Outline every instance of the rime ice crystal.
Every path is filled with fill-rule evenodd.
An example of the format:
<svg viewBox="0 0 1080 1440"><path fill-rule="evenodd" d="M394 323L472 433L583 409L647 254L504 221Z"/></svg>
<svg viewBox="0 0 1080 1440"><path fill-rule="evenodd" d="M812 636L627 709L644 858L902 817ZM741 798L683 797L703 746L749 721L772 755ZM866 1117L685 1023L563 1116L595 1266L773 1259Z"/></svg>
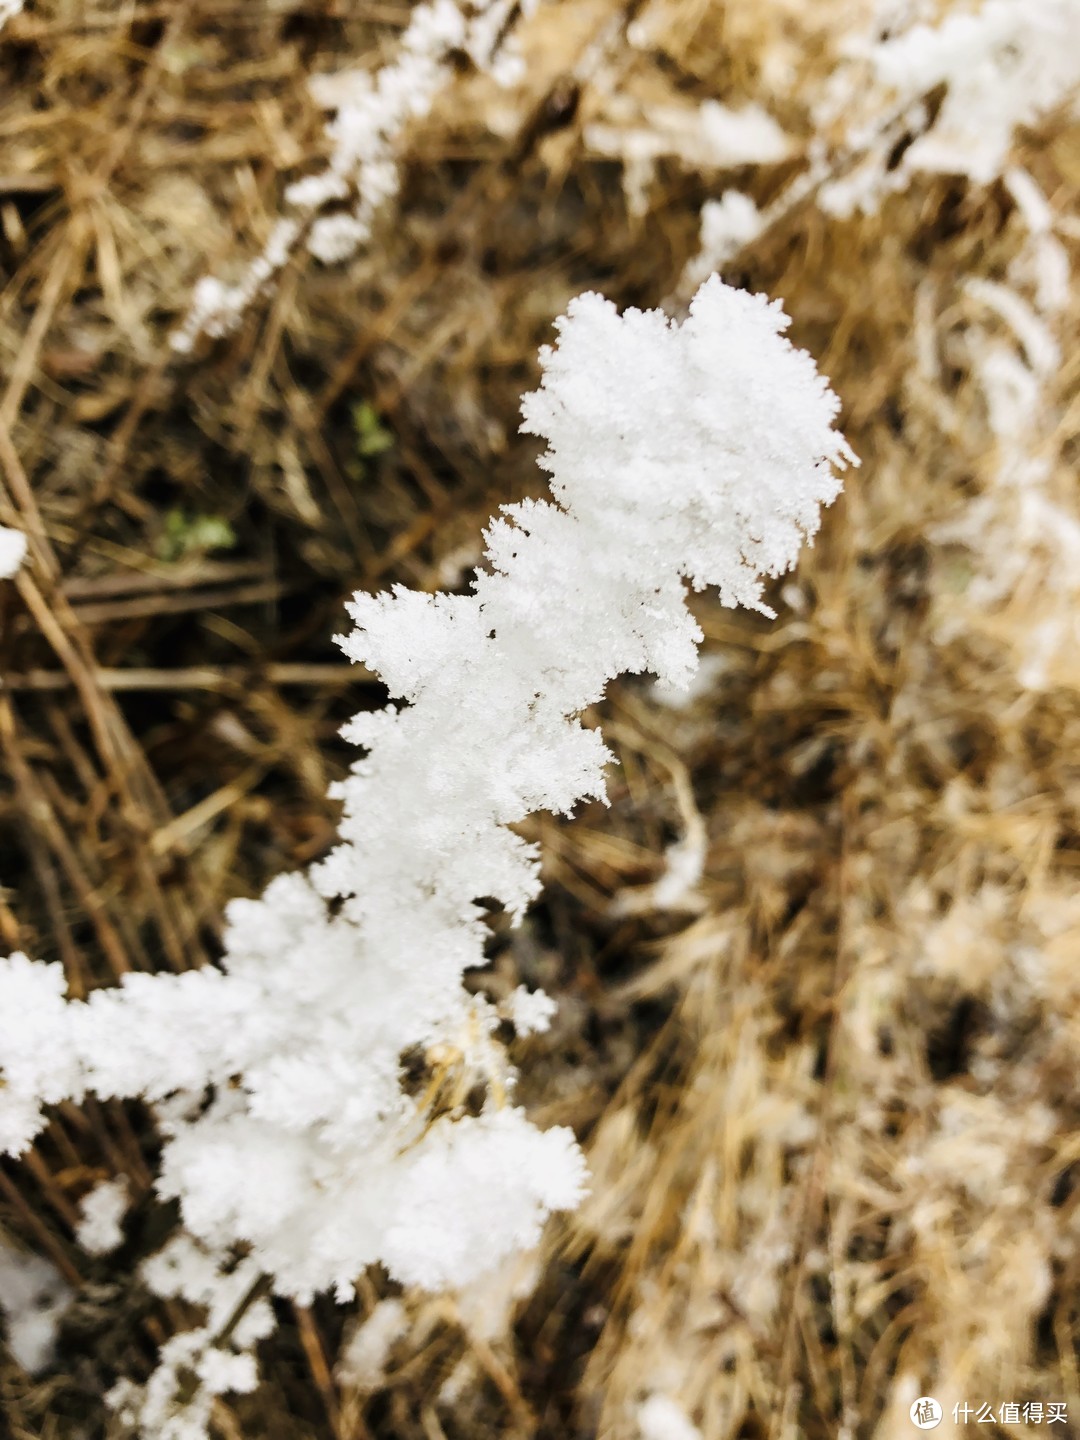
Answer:
<svg viewBox="0 0 1080 1440"><path fill-rule="evenodd" d="M76 1237L83 1248L93 1254L105 1254L117 1248L123 1241L122 1222L129 1206L127 1181L122 1177L100 1183L80 1201L80 1222L76 1228Z"/></svg>
<svg viewBox="0 0 1080 1440"><path fill-rule="evenodd" d="M888 8L878 15L874 34L850 42L848 59L833 74L815 117L821 130L842 120L851 169L822 185L817 198L824 212L843 217L877 211L887 195L905 189L917 173L964 175L977 184L988 184L1003 174L1015 133L1066 100L1080 82L1080 3L1070 0L985 0L980 6L948 12L936 26L922 22L897 25Z"/></svg>
<svg viewBox="0 0 1080 1440"><path fill-rule="evenodd" d="M290 184L284 197L290 213L278 219L263 250L234 285L208 275L195 285L187 315L170 339L177 353L189 354L200 334L219 338L236 330L249 306L286 264L308 221L307 248L322 263L331 265L349 258L370 239L378 212L397 194L400 181L397 159L398 144L409 123L427 116L453 75L452 54L460 49L500 84L515 84L521 69L512 23L514 16L530 14L537 0L515 5L512 0L482 0L463 9L452 0L433 0L414 6L395 60L372 75L363 69L311 76L309 87L316 102L333 114L325 132L333 150L327 169ZM324 206L352 198L351 208L326 215Z"/></svg>
<svg viewBox="0 0 1080 1440"><path fill-rule="evenodd" d="M485 964L481 897L496 897L518 918L539 891L538 852L507 827L539 808L568 814L582 797L604 798L608 750L578 718L618 673L651 671L674 687L692 680L701 634L685 604L685 581L766 613L761 578L786 572L840 488L833 469L855 460L832 424L838 404L807 355L789 346L781 307L713 280L702 286L681 326L657 312L625 312L592 293L573 301L542 361L542 386L523 401L524 431L544 436L554 502L508 505L486 532L488 567L467 595L356 595L345 653L377 670L402 707L356 717L345 732L368 752L337 790L344 803L340 845L308 874L277 878L260 900L231 903L222 969L172 976L128 975L120 987L65 1004L60 969L14 957L0 965L0 1131L7 1149L23 1149L41 1123L40 1105L68 1097L141 1095L155 1102L166 1139L158 1191L180 1201L186 1230L213 1254L242 1243L279 1292L303 1299L328 1288L346 1297L363 1268L380 1260L402 1282L430 1288L462 1285L537 1240L547 1214L576 1205L584 1186L584 1162L569 1129L538 1130L510 1103L514 1076L494 1035L498 1010L462 987L464 971ZM419 1047L456 1071L465 1092L481 1080L489 1097L480 1115L432 1115L401 1087L401 1055ZM545 1027L551 1005L519 994L511 1007L525 1030Z"/></svg>
<svg viewBox="0 0 1080 1440"><path fill-rule="evenodd" d="M0 1330L6 1330L6 1345L14 1359L31 1375L35 1375L51 1362L61 1319L71 1299L71 1291L53 1265L39 1256L22 1253L0 1240Z"/></svg>
<svg viewBox="0 0 1080 1440"><path fill-rule="evenodd" d="M27 549L27 538L21 531L0 525L0 579L12 578L16 575L25 560Z"/></svg>

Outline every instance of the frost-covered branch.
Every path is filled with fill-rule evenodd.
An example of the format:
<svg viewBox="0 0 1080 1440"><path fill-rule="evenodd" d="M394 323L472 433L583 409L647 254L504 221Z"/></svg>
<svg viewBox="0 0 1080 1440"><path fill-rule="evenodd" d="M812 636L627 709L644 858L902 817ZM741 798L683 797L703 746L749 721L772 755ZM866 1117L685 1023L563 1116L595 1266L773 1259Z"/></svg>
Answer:
<svg viewBox="0 0 1080 1440"><path fill-rule="evenodd" d="M1062 407L1057 391L1062 361L1061 330L1071 279L1068 253L1056 233L1057 220L1049 203L1028 173L1011 169L1004 177L1027 235L1002 282L970 277L961 290L972 317L959 333L961 351L984 398L986 428L993 456L984 490L955 514L931 527L927 534L940 546L963 546L969 563L945 589L935 620L935 640L945 644L967 631L988 630L1009 646L1017 679L1024 690L1043 691L1075 674L1080 594L1080 529L1069 501L1074 476L1060 462ZM920 380L929 388L939 385L930 344L923 344ZM938 405L948 416L948 402L943 396Z"/></svg>
<svg viewBox="0 0 1080 1440"><path fill-rule="evenodd" d="M1032 123L1064 101L1080 82L1080 4L1075 0L984 0L978 9L950 12L936 25L921 22L899 27L886 18L882 33L858 38L833 76L814 118L822 132L840 125L845 172L823 183L818 196L821 208L834 215L877 211L886 195L905 189L918 172L961 175L985 185L1004 173L1017 128Z"/></svg>
<svg viewBox="0 0 1080 1440"><path fill-rule="evenodd" d="M724 272L739 252L811 198L824 213L841 218L877 212L889 196L906 190L920 173L958 175L985 185L1005 175L1016 133L1074 97L1080 82L1080 0L984 0L979 8L952 11L932 25L921 18L921 6L880 0L873 23L862 33L849 37L812 110L813 135L805 150L806 166L761 212L749 196L730 189L702 207L699 249L686 265L675 294L684 297L711 271Z"/></svg>
<svg viewBox="0 0 1080 1440"><path fill-rule="evenodd" d="M480 0L471 7L466 0L427 0L414 8L393 62L372 74L362 68L313 76L308 85L316 102L332 116L325 127L332 154L324 170L293 183L285 192L287 212L277 220L261 253L233 285L208 275L195 285L188 314L170 339L174 350L187 354L202 333L217 338L234 331L249 306L287 262L305 232L308 251L327 265L347 259L369 240L377 213L396 195L399 186L398 147L408 125L426 116L453 75L452 55L462 53L504 85L519 77L520 65L511 40L502 35L515 9L526 12L536 3L515 5L514 0Z"/></svg>
<svg viewBox="0 0 1080 1440"><path fill-rule="evenodd" d="M398 1281L433 1288L462 1285L537 1239L547 1214L576 1205L586 1180L582 1157L569 1129L537 1130L512 1103L514 1074L494 1033L501 1011L463 986L465 971L484 965L485 907L494 899L518 920L540 889L538 852L510 827L538 809L568 814L581 798L604 798L608 749L578 718L617 674L649 671L674 688L691 682L702 635L686 605L685 582L767 614L762 579L787 571L841 487L834 470L855 458L832 425L838 403L806 354L787 343L782 309L711 279L678 326L657 311L624 313L593 293L571 302L555 347L542 351L543 383L523 401L524 431L544 437L553 500L508 506L486 531L488 565L467 594L356 595L345 653L378 671L398 705L356 716L344 733L366 752L336 791L344 806L339 846L308 873L276 878L261 899L231 902L222 967L174 976L134 974L83 1002L65 1001L63 969L15 956L0 964L0 1149L23 1150L44 1122L43 1105L84 1096L141 1096L154 1103L165 1138L158 1193L179 1199L186 1230L207 1253L223 1257L238 1245L280 1293L303 1299L329 1288L345 1299L365 1266L381 1261ZM522 1033L545 1027L552 1009L547 997L518 991L505 1011ZM218 1381L244 1366L205 1356L203 1340L185 1342L184 1364ZM402 1056L424 1053L432 1081L419 1095L402 1088ZM480 1088L486 1098L475 1114L463 1102Z"/></svg>

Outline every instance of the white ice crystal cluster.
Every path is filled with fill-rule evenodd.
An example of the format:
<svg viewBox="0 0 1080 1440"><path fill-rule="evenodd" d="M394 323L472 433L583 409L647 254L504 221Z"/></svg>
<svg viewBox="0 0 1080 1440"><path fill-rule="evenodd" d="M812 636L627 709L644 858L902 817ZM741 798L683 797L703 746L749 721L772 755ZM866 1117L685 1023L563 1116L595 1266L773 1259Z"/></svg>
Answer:
<svg viewBox="0 0 1080 1440"><path fill-rule="evenodd" d="M76 1228L76 1237L83 1248L91 1254L105 1254L117 1248L123 1241L122 1222L129 1206L130 1199L126 1180L122 1176L99 1184L80 1201L80 1221Z"/></svg>
<svg viewBox="0 0 1080 1440"><path fill-rule="evenodd" d="M895 6L885 10L886 30L851 42L847 59L834 74L815 119L822 131L841 118L845 127L844 149L856 161L821 187L818 198L823 210L840 216L877 210L886 194L904 190L917 172L961 175L983 185L1002 175L1017 128L1032 123L1068 98L1080 82L1080 0L984 0L980 7L954 9L935 25L918 18L905 25Z"/></svg>
<svg viewBox="0 0 1080 1440"><path fill-rule="evenodd" d="M215 1397L227 1393L248 1393L256 1387L258 1376L253 1346L275 1329L272 1308L264 1297L250 1298L260 1279L258 1263L248 1257L224 1274L217 1256L183 1233L170 1240L165 1247L142 1267L143 1279L153 1292L165 1298L180 1298L204 1310L205 1324L170 1337L160 1349L157 1367L144 1387L122 1379L107 1396L121 1423L151 1440L205 1440Z"/></svg>
<svg viewBox="0 0 1080 1440"><path fill-rule="evenodd" d="M27 538L22 532L5 526L0 526L0 579L13 578L22 566L25 560L27 551Z"/></svg>
<svg viewBox="0 0 1080 1440"><path fill-rule="evenodd" d="M840 58L812 109L813 134L806 150L807 166L761 211L749 195L731 189L702 207L699 249L684 267L675 295L686 296L711 270L723 273L741 249L811 196L824 213L838 218L877 213L888 196L905 191L919 173L945 173L985 184L1005 176L1016 132L1072 98L1080 85L1080 0L985 0L976 8L958 7L933 21L926 0L876 0L873 21L865 31L847 38ZM1057 261L1046 241L1039 257L1045 274Z"/></svg>
<svg viewBox="0 0 1080 1440"><path fill-rule="evenodd" d="M578 717L619 673L650 671L676 688L692 681L702 634L686 606L685 581L766 613L762 578L787 571L841 487L834 469L855 460L833 423L839 404L807 355L788 344L781 307L711 280L701 287L682 325L587 294L571 302L555 347L542 350L543 383L523 400L524 431L544 437L553 500L507 506L486 532L488 566L466 594L357 594L344 652L380 673L397 705L355 717L344 733L366 751L337 791L344 810L338 847L308 873L278 877L260 899L231 902L222 967L177 975L133 974L82 1001L65 1001L62 969L16 955L0 964L0 1148L19 1153L44 1123L43 1106L90 1092L151 1100L165 1138L157 1191L179 1200L189 1242L221 1263L242 1246L246 1265L301 1302L328 1288L346 1299L363 1268L379 1261L403 1284L458 1288L537 1240L546 1216L579 1202L586 1172L569 1129L538 1130L512 1102L514 1076L494 1032L503 1012L525 1033L546 1027L553 1007L546 997L516 991L502 1011L463 987L464 972L484 964L485 910L496 901L518 920L540 889L537 850L510 827L538 809L567 814L582 797L604 797L609 751ZM223 1362L203 1342L184 1341L183 1363L213 1389ZM404 1087L402 1056L425 1055L431 1083Z"/></svg>
<svg viewBox="0 0 1080 1440"><path fill-rule="evenodd" d="M454 73L450 57L461 52L505 86L519 78L522 66L511 36L503 34L515 15L535 9L536 0L516 5L513 0L480 0L474 5L447 0L427 0L413 9L394 61L372 74L362 68L311 77L309 88L318 105L332 116L325 131L333 149L326 169L293 183L284 194L289 212L278 219L263 250L234 285L208 275L195 285L189 312L170 340L175 351L188 354L201 334L220 337L233 331L254 299L285 264L307 226L307 249L327 265L347 259L369 240L377 213L396 195L399 186L398 145L407 125L426 116ZM336 204L332 213L319 213Z"/></svg>
<svg viewBox="0 0 1080 1440"><path fill-rule="evenodd" d="M322 172L294 183L286 192L286 202L302 214L314 213L332 202L353 199L349 209L314 219L307 240L311 253L328 265L347 258L369 239L376 214L397 192L400 180L396 156L397 142L408 124L427 115L454 72L449 60L455 51L467 55L478 69L491 74L500 85L509 85L521 78L522 68L513 33L503 35L514 16L531 14L538 0L515 6L512 0L485 0L461 7L452 0L433 0L414 9L395 62L373 75L361 69L311 77L310 89L319 106L333 115L326 130L333 147L329 166Z"/></svg>
<svg viewBox="0 0 1080 1440"><path fill-rule="evenodd" d="M728 189L716 200L707 200L701 209L699 250L687 263L678 284L678 294L692 293L709 273L722 273L743 247L753 242L761 232L764 222L762 214L752 197L733 189Z"/></svg>
<svg viewBox="0 0 1080 1440"><path fill-rule="evenodd" d="M641 217L648 211L648 192L654 182L659 161L673 156L690 170L726 169L753 164L774 164L788 157L791 144L774 119L758 105L746 105L737 109L709 99L699 105L639 104L632 97L617 90L608 99L603 118L585 125L583 137L587 149L595 154L622 160L624 189L630 213Z"/></svg>
<svg viewBox="0 0 1080 1440"><path fill-rule="evenodd" d="M17 1250L0 1237L0 1331L12 1356L29 1374L35 1375L52 1362L60 1321L72 1298L72 1292L53 1265L41 1257Z"/></svg>
<svg viewBox="0 0 1080 1440"><path fill-rule="evenodd" d="M1080 530L1076 512L1073 471L1059 462L1064 410L1057 391L1063 356L1061 331L1071 280L1068 252L1057 234L1059 219L1029 173L1013 168L1003 177L1026 235L1003 280L968 279L962 289L971 317L959 334L970 370L982 393L995 456L987 487L956 514L928 529L935 544L962 546L968 552L970 571L961 595L945 593L936 613L935 640L944 645L970 630L989 629L1012 650L1016 678L1025 690L1039 692L1061 683L1075 684L1079 673L1075 658L1080 644ZM940 378L933 370L922 378L935 386Z"/></svg>
<svg viewBox="0 0 1080 1440"><path fill-rule="evenodd" d="M24 0L0 0L0 31L12 19L22 12Z"/></svg>
<svg viewBox="0 0 1080 1440"><path fill-rule="evenodd" d="M637 1418L640 1440L702 1440L701 1432L690 1420L680 1405L668 1396L660 1393L654 1393L638 1407Z"/></svg>

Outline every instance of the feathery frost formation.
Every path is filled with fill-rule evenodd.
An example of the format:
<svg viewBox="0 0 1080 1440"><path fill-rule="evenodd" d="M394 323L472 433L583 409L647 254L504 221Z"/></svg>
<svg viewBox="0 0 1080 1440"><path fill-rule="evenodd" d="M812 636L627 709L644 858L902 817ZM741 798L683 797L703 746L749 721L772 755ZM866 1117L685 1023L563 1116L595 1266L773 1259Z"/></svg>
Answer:
<svg viewBox="0 0 1080 1440"><path fill-rule="evenodd" d="M22 566L27 552L27 538L22 532L5 526L0 526L0 580L14 577Z"/></svg>
<svg viewBox="0 0 1080 1440"><path fill-rule="evenodd" d="M174 350L188 354L201 334L219 338L235 330L250 304L284 266L307 228L307 249L327 265L348 259L369 240L378 214L399 189L398 146L409 124L427 116L454 75L452 56L459 51L503 86L515 83L523 70L513 31L514 17L531 12L537 0L515 5L514 0L429 0L414 7L394 60L371 75L365 68L312 76L308 86L315 101L332 116L325 130L332 152L326 169L290 184L284 197L289 211L277 220L263 249L237 282L231 285L214 276L205 276L196 284L187 316L170 338ZM347 206L325 214L327 206Z"/></svg>
<svg viewBox="0 0 1080 1440"><path fill-rule="evenodd" d="M812 110L813 132L805 151L806 165L762 212L750 196L728 189L702 206L699 251L685 266L676 294L686 295L711 271L723 272L742 248L811 195L824 213L838 218L877 213L890 195L905 191L919 174L938 173L964 177L983 186L1006 175L1016 131L1073 98L1080 83L1080 0L987 0L974 10L953 11L931 23L934 7L919 0L879 0L867 31L849 37Z"/></svg>
<svg viewBox="0 0 1080 1440"><path fill-rule="evenodd" d="M72 1292L54 1266L42 1257L15 1249L5 1239L0 1239L0 1324L5 1332L4 1341L13 1358L29 1375L34 1376L52 1363L61 1319L72 1297Z"/></svg>
<svg viewBox="0 0 1080 1440"><path fill-rule="evenodd" d="M876 34L851 42L847 60L835 71L815 118L820 128L842 121L848 158L857 160L846 174L822 184L818 198L824 211L844 217L856 211L875 213L887 195L904 190L920 171L965 176L977 184L989 184L1004 172L1017 127L1032 123L1064 101L1080 82L1080 0L987 0L975 10L949 13L936 26L922 21L899 26L886 8Z"/></svg>
<svg viewBox="0 0 1080 1440"><path fill-rule="evenodd" d="M1080 624L1080 533L1070 496L1076 480L1065 453L1067 386L1062 384L1063 328L1072 278L1069 254L1057 232L1062 222L1029 173L1013 169L1003 177L1025 236L1002 282L970 277L961 287L959 313L966 318L955 330L956 344L984 398L985 425L997 453L986 487L958 511L927 529L947 566L956 564L944 547L964 546L970 571L959 595L955 585L943 586L934 619L934 640L944 645L968 632L987 632L1006 645L1017 681L1027 690L1040 691L1075 682ZM921 383L940 388L939 364L931 344L919 344ZM941 409L956 404L943 394Z"/></svg>
<svg viewBox="0 0 1080 1440"><path fill-rule="evenodd" d="M463 988L464 971L484 964L484 906L493 896L519 919L540 888L537 850L508 828L539 808L567 814L582 797L604 797L608 749L578 717L619 673L650 671L675 688L691 682L702 635L685 604L685 581L766 613L761 578L787 571L841 486L833 470L855 459L832 425L839 404L807 355L787 343L782 308L713 280L702 286L683 325L583 294L558 323L558 346L542 350L543 383L523 401L524 431L545 437L553 501L506 506L486 532L488 565L467 594L358 594L349 608L357 628L340 642L347 655L376 669L400 705L356 716L344 732L367 752L337 790L344 807L340 845L308 873L278 877L260 899L231 903L222 968L175 975L134 974L78 1003L64 1000L63 969L17 956L0 963L0 1148L22 1151L44 1122L41 1105L84 1095L142 1096L154 1103L165 1139L158 1193L180 1199L184 1224L199 1252L226 1258L238 1243L279 1292L303 1299L328 1288L347 1298L363 1268L380 1260L399 1281L431 1288L462 1285L536 1239L548 1213L575 1206L584 1188L584 1162L569 1129L537 1130L511 1102L514 1075L493 1032L503 1013L523 1032L545 1028L553 1006L546 996L519 991L502 1011ZM433 1079L426 1096L402 1090L402 1055L424 1053ZM481 1084L487 1100L470 1115L463 1100Z"/></svg>

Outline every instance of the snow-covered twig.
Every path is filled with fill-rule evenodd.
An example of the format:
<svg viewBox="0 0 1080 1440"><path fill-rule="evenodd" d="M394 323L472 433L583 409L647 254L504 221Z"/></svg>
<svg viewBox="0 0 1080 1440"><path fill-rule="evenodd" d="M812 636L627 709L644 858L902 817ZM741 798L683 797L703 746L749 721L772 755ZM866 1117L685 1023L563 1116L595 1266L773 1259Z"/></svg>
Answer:
<svg viewBox="0 0 1080 1440"><path fill-rule="evenodd" d="M542 350L543 383L523 401L524 430L545 437L553 500L508 506L486 531L488 565L465 595L409 592L355 596L345 653L378 672L399 704L355 717L344 733L366 752L335 792L344 805L339 847L308 873L276 878L261 899L231 903L222 967L178 975L134 974L83 1002L65 1001L63 969L15 955L0 964L0 1149L23 1150L44 1122L43 1105L84 1096L141 1096L153 1103L165 1138L158 1193L179 1199L189 1241L183 1273L194 1268L212 1314L221 1308L207 1274L217 1264L230 1295L238 1283L227 1259L242 1246L244 1267L300 1301L329 1288L345 1299L365 1266L381 1261L398 1281L434 1289L463 1285L536 1240L547 1215L576 1205L586 1183L582 1156L569 1129L538 1130L512 1102L514 1073L495 1034L501 1010L463 986L464 972L484 964L485 908L494 899L518 921L540 889L538 852L510 827L540 808L567 815L583 797L604 798L608 749L578 718L618 674L649 671L674 688L692 681L702 634L686 606L685 581L767 614L762 581L788 570L841 486L834 470L855 459L832 423L839 405L807 355L788 344L781 307L713 280L702 286L681 326L657 311L624 313L594 293L571 302L556 347ZM251 1376L233 1340L224 1352L201 1332L164 1358L201 1376L203 1398ZM545 997L515 994L507 1013L525 1032L545 1027L552 1007ZM402 1056L425 1055L429 1082L417 1093L403 1088ZM123 1391L125 1409L160 1426L159 1402Z"/></svg>
<svg viewBox="0 0 1080 1440"><path fill-rule="evenodd" d="M321 107L332 114L326 132L333 149L326 169L291 184L284 194L288 212L277 220L263 249L235 284L210 275L196 283L187 315L170 339L176 352L188 354L201 334L219 338L235 330L249 306L283 267L304 234L309 252L327 265L345 260L369 239L376 216L399 190L398 145L408 125L426 116L454 73L451 56L460 51L505 85L520 74L513 46L502 34L514 8L514 0L481 0L474 8L451 0L427 0L414 8L394 61L372 75L364 69L312 76L310 90Z"/></svg>

